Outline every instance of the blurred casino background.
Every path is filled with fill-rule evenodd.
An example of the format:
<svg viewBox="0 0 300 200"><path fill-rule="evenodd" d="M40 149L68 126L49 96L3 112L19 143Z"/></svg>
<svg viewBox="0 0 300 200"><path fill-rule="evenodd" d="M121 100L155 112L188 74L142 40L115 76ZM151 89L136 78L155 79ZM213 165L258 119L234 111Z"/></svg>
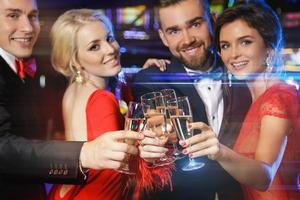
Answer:
<svg viewBox="0 0 300 200"><path fill-rule="evenodd" d="M168 49L163 46L157 33L158 26L158 22L155 16L155 0L59 0L38 0L40 11L40 17L42 29L34 54L41 71L40 82L47 95L44 97L47 102L45 109L46 116L48 123L47 139L55 138L61 140L63 131L61 113L61 102L63 93L68 81L52 69L50 61L50 50L49 35L50 29L57 16L69 9L74 8L89 8L98 9L110 18L114 26L117 39L121 47L121 60L123 72L128 73L133 73L139 69L147 59L151 57L158 58L168 58L169 54ZM277 12L284 28L285 46L283 54L285 67L284 68L288 74L289 81L300 82L300 0L266 0ZM210 0L211 6L211 10L217 15L227 8L232 6L237 2L234 0Z"/></svg>

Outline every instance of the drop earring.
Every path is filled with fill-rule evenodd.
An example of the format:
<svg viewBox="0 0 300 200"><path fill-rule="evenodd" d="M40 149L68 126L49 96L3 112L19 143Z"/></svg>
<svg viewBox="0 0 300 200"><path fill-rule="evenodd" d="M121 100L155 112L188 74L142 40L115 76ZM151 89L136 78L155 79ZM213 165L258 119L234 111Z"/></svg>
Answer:
<svg viewBox="0 0 300 200"><path fill-rule="evenodd" d="M273 68L272 63L272 59L270 55L269 53L266 59L266 68L264 74L264 78L263 76L265 83L266 81L266 85L267 84L272 75Z"/></svg>
<svg viewBox="0 0 300 200"><path fill-rule="evenodd" d="M270 56L267 56L266 61L266 66L268 69L271 65L271 60Z"/></svg>
<svg viewBox="0 0 300 200"><path fill-rule="evenodd" d="M84 78L80 69L76 69L75 67L75 74L76 72L74 79L75 82L81 84L85 83L84 82Z"/></svg>
<svg viewBox="0 0 300 200"><path fill-rule="evenodd" d="M233 86L232 85L232 74L229 72L227 72L228 76L228 79L229 87Z"/></svg>

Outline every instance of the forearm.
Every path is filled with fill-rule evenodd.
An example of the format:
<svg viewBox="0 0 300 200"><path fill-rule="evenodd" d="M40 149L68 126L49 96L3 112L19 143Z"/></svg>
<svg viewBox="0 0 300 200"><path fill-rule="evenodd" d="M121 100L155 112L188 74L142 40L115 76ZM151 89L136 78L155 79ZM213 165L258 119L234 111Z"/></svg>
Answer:
<svg viewBox="0 0 300 200"><path fill-rule="evenodd" d="M83 180L80 176L79 165L79 156L82 144L83 143L77 142L49 141L29 140L16 136L6 133L8 134L1 134L0 141L0 146L1 150L0 157L1 161L0 168L0 177L31 179L37 181L47 182L78 183L83 182Z"/></svg>
<svg viewBox="0 0 300 200"><path fill-rule="evenodd" d="M220 156L216 159L227 172L232 176L239 182L246 185L253 187L259 190L265 191L270 185L272 181L271 168L268 164L244 156L235 152L231 149L225 146L226 145L221 145L220 147L221 153L220 151Z"/></svg>

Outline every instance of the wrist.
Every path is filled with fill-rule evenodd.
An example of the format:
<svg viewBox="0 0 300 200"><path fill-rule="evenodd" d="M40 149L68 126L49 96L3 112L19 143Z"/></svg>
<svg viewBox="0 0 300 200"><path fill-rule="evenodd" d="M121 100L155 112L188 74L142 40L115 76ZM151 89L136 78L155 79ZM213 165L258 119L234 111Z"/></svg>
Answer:
<svg viewBox="0 0 300 200"><path fill-rule="evenodd" d="M84 142L82 147L81 150L79 158L79 170L82 176L83 176L83 180L86 180L87 178L87 174L89 170L87 167L86 162L86 142Z"/></svg>
<svg viewBox="0 0 300 200"><path fill-rule="evenodd" d="M86 156L87 158L87 152L86 147L87 149L87 144L88 143L84 142L81 149L79 158L79 162L83 170L84 169L89 168L87 160Z"/></svg>
<svg viewBox="0 0 300 200"><path fill-rule="evenodd" d="M220 144L219 146L219 150L217 154L215 155L215 159L213 160L220 161L224 158L224 145Z"/></svg>

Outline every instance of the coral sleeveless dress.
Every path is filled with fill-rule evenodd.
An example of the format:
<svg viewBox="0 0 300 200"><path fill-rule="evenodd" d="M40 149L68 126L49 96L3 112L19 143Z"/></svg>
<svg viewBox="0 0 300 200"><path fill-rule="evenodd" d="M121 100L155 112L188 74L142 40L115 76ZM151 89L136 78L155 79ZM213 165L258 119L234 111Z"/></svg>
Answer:
<svg viewBox="0 0 300 200"><path fill-rule="evenodd" d="M296 190L289 190L287 181L284 180L285 176L285 171L281 170L282 166L287 162L294 162L295 156L300 151L295 142L295 138L300 139L299 135L299 99L297 90L292 86L283 83L279 83L272 86L253 103L250 108L243 123L241 130L233 150L239 153L250 158L254 158L260 135L260 127L262 118L267 115L287 119L292 122L292 131L288 135L288 142L281 165L275 176L271 186L267 191L263 192L254 189L245 185L242 185L244 195L246 200L287 200L290 192ZM295 178L296 174L295 174L290 177ZM267 149L273 147L264 147ZM272 133L270 133L270 137L272 137Z"/></svg>

